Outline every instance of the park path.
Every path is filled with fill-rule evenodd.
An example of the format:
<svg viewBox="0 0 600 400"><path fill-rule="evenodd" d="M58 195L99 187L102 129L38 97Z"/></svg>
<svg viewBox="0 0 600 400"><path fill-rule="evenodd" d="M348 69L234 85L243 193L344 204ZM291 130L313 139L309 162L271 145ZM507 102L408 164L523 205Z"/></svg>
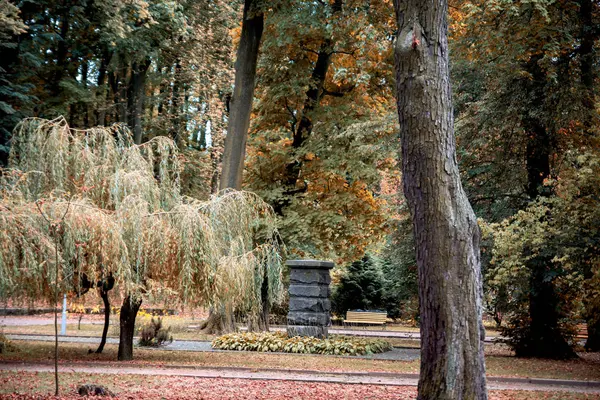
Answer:
<svg viewBox="0 0 600 400"><path fill-rule="evenodd" d="M387 338L410 339L419 340L420 336L419 332L400 331L388 330L381 330L359 329L361 328L351 329L337 328L331 327L328 333L351 336L357 336L381 338ZM0 316L0 326L4 325L13 327L18 326L50 325L54 323L54 319L50 317L7 316ZM95 324L99 325L103 324L103 320L86 320L84 324ZM280 327L274 326L269 329L274 332L281 331L285 331L286 327ZM486 336L485 341L489 343L493 342L498 337L494 336ZM79 321L76 319L68 319L66 324L75 324ZM246 330L243 326L240 330ZM60 326L60 318L59 323Z"/></svg>
<svg viewBox="0 0 600 400"><path fill-rule="evenodd" d="M174 351L191 351L214 352L231 352L227 350L212 349L210 341L174 340L171 344L164 345L159 348L145 347L147 349L169 350ZM420 358L419 349L403 348L394 348L391 350L383 353L367 355L351 356L340 356L345 357L386 360L391 360L410 361ZM64 343L87 343L96 346L100 343L100 337L82 336L59 336L59 342ZM40 341L45 341L54 342L55 339L53 335L8 334L5 335L11 340ZM107 344L118 344L119 340L116 338L107 338ZM282 354L290 354L288 353L279 353Z"/></svg>
<svg viewBox="0 0 600 400"><path fill-rule="evenodd" d="M203 367L195 368L187 366L163 366L159 367L137 366L130 363L119 363L96 362L87 364L60 362L59 371L63 373L121 374L128 375L167 376L176 376L198 378L219 378L224 379L269 380L353 384L389 385L398 386L416 386L418 381L418 374L375 373L371 372L326 372L318 371L219 367L213 368ZM600 382L580 381L570 381L547 379L531 379L496 377L487 377L488 389L497 390L561 391L588 393L600 393ZM2 362L0 366L0 371L53 372L53 363L43 363Z"/></svg>

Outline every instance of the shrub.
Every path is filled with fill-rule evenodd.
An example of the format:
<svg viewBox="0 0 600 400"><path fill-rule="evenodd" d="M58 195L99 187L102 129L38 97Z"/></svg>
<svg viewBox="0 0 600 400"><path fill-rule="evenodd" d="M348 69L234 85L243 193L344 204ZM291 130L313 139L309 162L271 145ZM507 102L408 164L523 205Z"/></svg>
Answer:
<svg viewBox="0 0 600 400"><path fill-rule="evenodd" d="M154 347L170 343L174 340L173 339L170 330L170 328L166 329L163 326L162 322L162 318L158 317L157 319L151 318L149 323L143 325L140 329L140 335L139 346L152 346Z"/></svg>
<svg viewBox="0 0 600 400"><path fill-rule="evenodd" d="M5 336L3 332L0 332L0 354L5 353L12 352L17 350L16 348L9 339Z"/></svg>
<svg viewBox="0 0 600 400"><path fill-rule="evenodd" d="M286 333L280 332L265 332L251 333L247 332L245 333L234 333L221 336L212 341L212 347L216 349L229 350L271 352L279 352L313 354L344 355L360 355L378 353L384 352L389 350L393 347L386 341L378 339L370 339L340 336L331 336L327 339L320 339L312 337L288 337Z"/></svg>

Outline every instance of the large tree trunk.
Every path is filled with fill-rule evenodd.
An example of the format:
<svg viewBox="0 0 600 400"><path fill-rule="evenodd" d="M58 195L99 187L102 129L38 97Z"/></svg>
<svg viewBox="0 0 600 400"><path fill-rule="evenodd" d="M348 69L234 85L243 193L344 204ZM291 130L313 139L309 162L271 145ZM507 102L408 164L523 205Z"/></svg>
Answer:
<svg viewBox="0 0 600 400"><path fill-rule="evenodd" d="M579 50L582 93L581 99L584 113L583 122L585 133L590 136L594 133L597 120L596 102L595 95L594 84L596 76L596 70L594 67L596 61L595 42L599 35L598 30L594 24L593 15L598 7L593 0L580 0L579 18L580 26L580 45Z"/></svg>
<svg viewBox="0 0 600 400"><path fill-rule="evenodd" d="M120 333L118 353L118 360L123 361L133 360L133 342L135 331L135 320L142 302L141 299L137 300L131 298L131 296L127 296L123 302L120 313Z"/></svg>
<svg viewBox="0 0 600 400"><path fill-rule="evenodd" d="M576 355L562 334L559 324L560 315L559 310L559 300L556 292L553 280L548 278L548 266L553 265L550 257L538 256L527 262L527 266L531 269L529 301L529 328L526 332L526 335L515 342L515 353L517 357L538 357L556 359L563 359L575 357Z"/></svg>
<svg viewBox="0 0 600 400"><path fill-rule="evenodd" d="M523 335L519 334L513 341L516 355L524 357L538 357L559 359L573 357L575 354L570 347L559 326L560 314L560 309L552 273L554 269L551 256L536 256L527 261L526 266L530 271L529 320L524 323L530 325ZM523 80L523 83L532 99L531 112L523 117L523 128L527 134L526 157L526 166L528 178L527 192L532 201L541 196L552 196L552 187L544 185L544 181L551 176L551 167L550 160L556 146L548 128L535 112L535 107L544 104L546 81L546 75L539 63L543 55L539 54L531 57L526 66L527 70L531 75L532 79Z"/></svg>
<svg viewBox="0 0 600 400"><path fill-rule="evenodd" d="M447 27L447 0L394 0L399 31L395 47L398 106L402 146L402 165L404 192L411 211L413 221L418 269L421 327L421 362L418 398L436 400L487 399L483 345L485 333L482 323L482 287L479 246L480 235L477 221L461 184L455 153L455 144L448 62Z"/></svg>
<svg viewBox="0 0 600 400"><path fill-rule="evenodd" d="M201 324L200 329L206 334L213 334L217 335L235 332L237 328L232 310L226 310L223 306L219 309L210 308L208 319Z"/></svg>
<svg viewBox="0 0 600 400"><path fill-rule="evenodd" d="M222 171L220 183L220 189L231 188L240 189L244 164L246 142L254 93L256 69L259 47L263 29L263 12L259 9L257 0L245 0L241 36L236 58L234 91L231 103L231 107L222 163Z"/></svg>
<svg viewBox="0 0 600 400"><path fill-rule="evenodd" d="M597 317L598 313L595 315L589 315L587 322L587 329L588 337L585 344L586 351L596 352L600 352L600 318ZM589 314L593 314L592 313L588 311ZM595 309L591 311L596 311Z"/></svg>
<svg viewBox="0 0 600 400"><path fill-rule="evenodd" d="M256 68L259 48L263 30L264 21L263 12L259 9L257 0L245 0L241 36L236 58L235 69L236 69L233 96L231 103L227 133L225 140L219 191L228 188L241 189L246 144L255 85ZM211 309L207 320L201 328L207 333L218 334L235 331L236 327L233 315L223 307L219 309Z"/></svg>
<svg viewBox="0 0 600 400"><path fill-rule="evenodd" d="M172 131L170 135L177 145L181 144L182 139L181 135L182 125L181 117L182 113L181 104L180 100L181 96L180 92L181 80L182 79L181 74L182 67L181 66L180 60L176 60L175 65L173 80L173 86L171 102L171 110L170 114L172 125Z"/></svg>
<svg viewBox="0 0 600 400"><path fill-rule="evenodd" d="M128 92L129 120L129 124L133 132L134 140L134 144L141 144L143 139L142 120L145 97L145 82L148 69L150 65L150 61L149 59L140 64L134 62L131 69L131 79Z"/></svg>

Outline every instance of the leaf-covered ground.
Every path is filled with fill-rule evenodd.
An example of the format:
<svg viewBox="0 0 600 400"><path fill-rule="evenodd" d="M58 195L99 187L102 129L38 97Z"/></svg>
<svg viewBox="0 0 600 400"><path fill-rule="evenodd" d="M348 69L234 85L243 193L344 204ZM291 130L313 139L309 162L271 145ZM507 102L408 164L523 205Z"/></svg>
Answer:
<svg viewBox="0 0 600 400"><path fill-rule="evenodd" d="M396 361L361 359L345 357L302 355L291 355L245 352L190 352L135 349L133 363L137 365L156 366L165 365L212 366L286 369L298 369L328 371L361 371L411 373L419 373L419 361ZM487 375L496 376L589 380L600 381L600 353L582 353L580 359L564 361L529 359L519 359L511 356L505 351L500 350L486 357ZM115 362L118 348L114 345L107 346L103 354L86 354L90 345L66 343L60 345L59 359L65 361L91 363L96 361L113 362L117 365L124 365ZM53 344L48 342L29 342L13 341L19 348L19 352L0 354L0 361L19 361L36 362L53 360Z"/></svg>
<svg viewBox="0 0 600 400"><path fill-rule="evenodd" d="M101 384L113 391L119 399L161 399L243 400L259 399L270 400L305 399L341 399L348 400L377 399L381 400L394 399L399 400L416 398L416 388L412 387L298 382L284 381L269 381L234 379L212 379L202 378L99 375L71 373L61 375L61 399L82 399L76 393L77 387L82 384ZM25 400L45 398L53 399L53 375L48 373L8 372L3 370L0 374L0 398L5 399ZM600 400L600 394L581 394L561 392L491 391L489 400L533 400L541 399L564 400Z"/></svg>

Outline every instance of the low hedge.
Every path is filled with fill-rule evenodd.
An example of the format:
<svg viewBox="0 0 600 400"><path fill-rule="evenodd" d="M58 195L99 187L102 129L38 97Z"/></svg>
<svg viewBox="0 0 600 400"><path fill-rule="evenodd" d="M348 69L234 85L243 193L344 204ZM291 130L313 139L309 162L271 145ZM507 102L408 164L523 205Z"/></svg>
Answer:
<svg viewBox="0 0 600 400"><path fill-rule="evenodd" d="M247 332L245 333L232 333L218 337L212 341L212 347L216 349L227 350L270 352L278 352L312 354L343 355L361 355L386 352L392 348L389 342L379 339L369 339L334 335L326 339L320 339L312 337L289 337L283 332L263 332L255 333Z"/></svg>

